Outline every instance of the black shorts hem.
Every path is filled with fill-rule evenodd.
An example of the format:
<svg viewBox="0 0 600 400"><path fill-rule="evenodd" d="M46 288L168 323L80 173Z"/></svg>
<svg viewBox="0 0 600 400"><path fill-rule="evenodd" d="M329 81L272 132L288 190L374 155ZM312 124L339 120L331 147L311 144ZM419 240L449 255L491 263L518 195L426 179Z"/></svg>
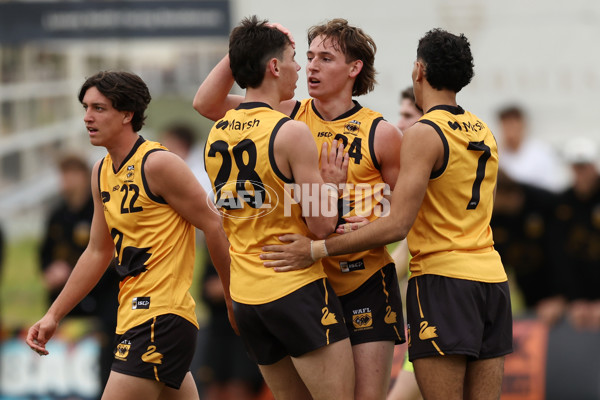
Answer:
<svg viewBox="0 0 600 400"><path fill-rule="evenodd" d="M300 351L296 352L293 352L296 354L289 354L290 356L295 358L300 357L313 351L323 348L332 344L343 340L349 338L347 332L343 332L345 333L336 337L330 337L329 339L329 343L324 343L315 347L304 349Z"/></svg>
<svg viewBox="0 0 600 400"><path fill-rule="evenodd" d="M351 345L353 346L367 343L382 342L394 342L394 345L402 344L406 342L405 338L398 339L398 337L396 336L389 335L389 337L378 337L376 338L357 335L352 335L354 336L350 336Z"/></svg>
<svg viewBox="0 0 600 400"><path fill-rule="evenodd" d="M158 380L150 378L140 373L132 373L131 371L123 370L119 368L113 364L111 367L111 371L115 371L115 372L134 377L141 378L157 382L158 383L163 383L167 386L171 388L173 388L177 390L181 387L181 383L178 384L172 381Z"/></svg>
<svg viewBox="0 0 600 400"><path fill-rule="evenodd" d="M441 354L437 351L426 352L413 356L410 353L410 348L409 350L409 361L413 362L413 361L421 358L436 357L442 357L452 355L459 355L464 356L468 358L474 359L478 359L478 355L471 350L455 350L444 352L444 354Z"/></svg>
<svg viewBox="0 0 600 400"><path fill-rule="evenodd" d="M437 356L442 357L449 355L459 355L466 356L470 360L482 360L500 357L513 353L513 349L502 351L492 355L488 355L481 357L474 352L470 350L455 350L443 353L445 354L443 355L436 351L437 352L422 353L413 357L410 354L410 349L409 352L409 361L417 360L417 359Z"/></svg>
<svg viewBox="0 0 600 400"><path fill-rule="evenodd" d="M482 357L477 358L478 360L482 360L500 357L505 356L512 353L515 350L511 349L509 350L502 351L492 355L486 355Z"/></svg>

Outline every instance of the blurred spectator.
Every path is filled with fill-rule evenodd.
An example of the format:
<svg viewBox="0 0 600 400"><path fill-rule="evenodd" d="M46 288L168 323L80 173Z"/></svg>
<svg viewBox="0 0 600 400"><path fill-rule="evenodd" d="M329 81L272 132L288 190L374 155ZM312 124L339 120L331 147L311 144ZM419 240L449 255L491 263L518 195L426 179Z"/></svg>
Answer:
<svg viewBox="0 0 600 400"><path fill-rule="evenodd" d="M416 106L414 94L412 85L402 91L400 94L400 98L399 119L396 125L399 129L403 132L419 120L423 114L422 110L421 110Z"/></svg>
<svg viewBox="0 0 600 400"><path fill-rule="evenodd" d="M174 123L167 126L161 130L160 138L160 142L172 152L176 154L182 158L190 168L204 189L207 193L211 193L211 184L204 167L204 160L203 151L200 147L196 145L197 139L196 133L192 127L186 124Z"/></svg>
<svg viewBox="0 0 600 400"><path fill-rule="evenodd" d="M208 256L201 282L201 288L202 298L209 311L209 319L205 331L205 336L199 368L196 372L196 378L203 389L202 400L246 400L255 399L263 387L263 380L257 365L251 360L247 354L241 338L235 334L228 321L226 305L224 300L223 289L218 276Z"/></svg>
<svg viewBox="0 0 600 400"><path fill-rule="evenodd" d="M2 282L3 268L4 261L5 247L5 241L4 232L2 226L0 226L0 283ZM1 323L1 317L0 319L0 325Z"/></svg>
<svg viewBox="0 0 600 400"><path fill-rule="evenodd" d="M599 156L597 144L590 139L577 138L569 141L564 148L565 157L571 167L574 179L571 187L559 196L554 212L555 228L557 239L552 245L553 253L552 260L560 271L563 284L569 301L568 315L571 322L578 330L600 330L600 175L598 167Z"/></svg>
<svg viewBox="0 0 600 400"><path fill-rule="evenodd" d="M520 107L515 105L510 105L497 112L501 130L499 137L499 168L505 172L510 178L518 182L538 187L554 192L564 190L567 184L567 177L564 166L560 159L550 146L544 142L533 137L527 133L526 115Z"/></svg>
<svg viewBox="0 0 600 400"><path fill-rule="evenodd" d="M2 283L3 277L3 270L5 250L5 241L4 232L1 225L0 226L0 288ZM0 338L3 330L3 319L2 310L3 310L2 297L0 293Z"/></svg>
<svg viewBox="0 0 600 400"><path fill-rule="evenodd" d="M500 171L498 177L494 210L490 224L494 233L494 246L501 256L505 267L521 293L526 311L536 312L538 317L551 325L561 316L564 310L564 300L561 283L552 269L550 264L549 245L552 233L549 226L556 195L546 190L516 182Z"/></svg>
<svg viewBox="0 0 600 400"><path fill-rule="evenodd" d="M59 160L60 180L60 201L51 211L40 251L40 264L43 274L43 280L48 292L49 305L56 299L71 273L78 259L88 244L93 213L93 203L91 189L91 170L85 160L75 155L68 155ZM112 341L115 333L117 308L118 276L114 268L108 268L98 284L68 315L72 317L94 317L94 323L98 324L98 332L101 350L100 361L100 380L103 387L108 377L113 356L112 351Z"/></svg>

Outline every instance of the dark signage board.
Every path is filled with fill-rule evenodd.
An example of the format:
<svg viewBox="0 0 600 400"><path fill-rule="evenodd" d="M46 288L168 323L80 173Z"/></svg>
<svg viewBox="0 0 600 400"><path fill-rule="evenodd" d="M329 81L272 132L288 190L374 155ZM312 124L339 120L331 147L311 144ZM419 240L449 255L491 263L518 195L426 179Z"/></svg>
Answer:
<svg viewBox="0 0 600 400"><path fill-rule="evenodd" d="M56 2L0 2L0 43L20 43L29 41L68 39L147 38L163 37L228 36L230 31L230 6L228 0L204 1L93 1L71 2L60 1Z"/></svg>

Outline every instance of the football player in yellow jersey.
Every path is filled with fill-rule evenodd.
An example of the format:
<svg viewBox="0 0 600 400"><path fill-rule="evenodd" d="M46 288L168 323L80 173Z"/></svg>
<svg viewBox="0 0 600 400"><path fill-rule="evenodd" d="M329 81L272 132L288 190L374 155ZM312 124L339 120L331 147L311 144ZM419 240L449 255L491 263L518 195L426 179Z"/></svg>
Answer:
<svg viewBox="0 0 600 400"><path fill-rule="evenodd" d="M89 244L79 259L63 290L42 319L30 328L26 340L30 347L41 355L47 355L46 344L55 332L59 322L96 284L112 260L116 257L116 268L121 278L119 294L115 356L102 399L198 399L198 393L189 369L196 341L197 325L194 302L189 292L192 279L195 255L194 226L208 233L206 238L211 257L221 277L225 292L229 295L229 246L217 210L206 202L206 194L184 161L158 143L144 140L138 133L143 125L147 106L151 99L147 86L138 76L130 73L109 71L96 74L87 79L80 90L79 97L85 111L84 120L92 145L105 147L109 153L94 166L91 178L94 208ZM227 302L231 310L231 298Z"/></svg>
<svg viewBox="0 0 600 400"><path fill-rule="evenodd" d="M292 244L265 247L265 265L284 271L305 267L321 255L346 253L407 239L412 258L410 263L411 275L407 295L407 318L409 333L409 357L413 362L418 384L424 399L500 399L505 354L512 352L512 317L507 277L498 254L494 249L490 224L498 166L498 154L495 139L486 124L474 115L457 105L456 94L471 81L474 71L470 44L464 35L457 36L440 29L433 29L420 39L412 74L416 104L426 112L419 121L405 132L401 153L398 180L392 197L390 214L348 234L327 239L323 244L295 234L279 238ZM311 254L310 247L321 249L320 254Z"/></svg>
<svg viewBox="0 0 600 400"><path fill-rule="evenodd" d="M382 191L372 189L386 187L393 190L398 174L401 134L396 127L383 119L382 115L362 106L352 98L368 93L375 85L374 59L376 47L374 41L358 27L351 26L344 19L334 19L323 24L314 26L308 32L309 49L307 53L306 75L310 99L299 101L292 99L283 101L273 107L292 118L308 123L318 147L323 143L331 143L336 139L341 140L350 155L347 189L365 184L372 191L368 194L349 189L340 201L340 217L356 223L361 207L369 220L376 219L377 196L383 197ZM404 326L400 293L392 260L384 246L346 256L324 259L323 264L329 280L341 300L353 348L356 384L355 397L364 400L384 400L389 385L394 345L404 341ZM227 55L213 70L199 88L194 99L194 108L207 118L218 120L230 109L236 108L242 101L242 97L228 94L234 83L230 66L230 60ZM290 36L288 30L276 24L277 28ZM362 207L370 202L371 207Z"/></svg>
<svg viewBox="0 0 600 400"><path fill-rule="evenodd" d="M243 102L215 123L208 137L205 152L205 166L215 192L215 203L223 214L223 225L231 244L231 293L237 325L250 357L257 362L266 382L277 399L353 399L354 373L351 348L340 302L327 280L320 261L310 268L281 274L263 266L260 256L263 244L280 243L277 235L292 231L323 238L335 230L337 215L338 183L345 181L348 159L340 145L325 155L319 173L318 152L312 135L306 124L291 119L272 107L293 96L300 67L296 62L293 44L285 34L254 16L243 20L231 33L229 47L231 70L236 81L246 92ZM309 187L330 195L315 197L316 213L309 203ZM287 190L288 184L301 189L292 196ZM323 215L323 206L332 211Z"/></svg>

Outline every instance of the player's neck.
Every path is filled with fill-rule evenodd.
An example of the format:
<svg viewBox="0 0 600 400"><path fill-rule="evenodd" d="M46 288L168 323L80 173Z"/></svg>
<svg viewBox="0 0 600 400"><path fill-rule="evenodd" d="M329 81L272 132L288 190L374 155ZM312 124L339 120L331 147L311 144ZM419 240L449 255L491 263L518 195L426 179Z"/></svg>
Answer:
<svg viewBox="0 0 600 400"><path fill-rule="evenodd" d="M118 136L114 142L106 146L106 148L112 159L114 168L118 169L125 159L129 154L137 141L139 139L139 135L131 130L122 132L122 134Z"/></svg>
<svg viewBox="0 0 600 400"><path fill-rule="evenodd" d="M315 107L318 111L322 118L328 121L334 120L341 115L352 109L355 105L353 101L351 96L346 99L341 100L338 98L330 98L332 99L324 98L315 98L313 99Z"/></svg>
<svg viewBox="0 0 600 400"><path fill-rule="evenodd" d="M276 109L281 101L279 94L273 90L266 90L263 88L247 88L245 97L244 102L257 102L264 103L268 104L271 108Z"/></svg>
<svg viewBox="0 0 600 400"><path fill-rule="evenodd" d="M425 112L436 106L442 105L457 106L456 97L456 93L452 91L448 90L439 90L431 89L423 93L423 98L422 107Z"/></svg>

